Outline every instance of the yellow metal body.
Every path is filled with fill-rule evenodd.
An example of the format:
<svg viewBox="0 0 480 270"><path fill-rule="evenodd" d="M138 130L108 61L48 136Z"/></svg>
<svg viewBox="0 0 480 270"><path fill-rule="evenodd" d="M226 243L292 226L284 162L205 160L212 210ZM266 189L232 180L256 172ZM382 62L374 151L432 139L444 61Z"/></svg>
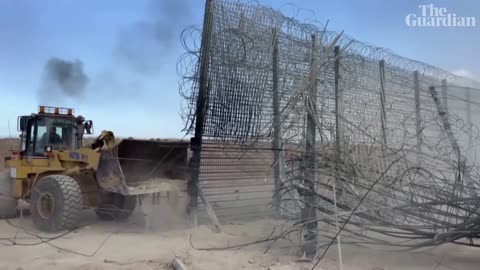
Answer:
<svg viewBox="0 0 480 270"><path fill-rule="evenodd" d="M98 168L102 149L111 149L115 144L115 139L112 131L102 131L93 143L82 147L82 140L84 131L91 135L92 121L87 121L81 116L75 117L73 114L73 109L56 107L40 106L37 114L32 114L29 116L20 116L17 125L17 129L22 132L22 151L13 151L11 156L5 158L5 167L10 170L10 175L11 179L14 183L13 198L29 200L32 189L35 185L36 181L47 175L56 174L68 175L74 178L79 185L85 198L84 203L89 204L95 203L92 195L102 192L96 183L95 174ZM44 139L36 140L37 132L37 124L36 119L40 119L70 121L72 125L77 125L75 141L69 140L68 143L77 142L72 145L78 145L77 149L67 146L71 150L52 150L52 146L46 147L43 154L33 151L26 151L27 148L31 149L27 144L28 138L32 138L38 142ZM26 119L34 119L35 122L31 124ZM29 129L26 125L32 125Z"/></svg>
<svg viewBox="0 0 480 270"><path fill-rule="evenodd" d="M26 117L26 123L21 116L19 124L22 135L22 152L12 152L12 156L6 158L5 167L10 169L10 176L14 184L13 198L28 200L38 180L48 175L57 174L72 176L81 188L83 207L99 206L109 193L117 193L127 196L159 192L166 190L165 185L178 185L181 191L187 178L188 142L174 141L157 142L144 140L126 139L116 145L113 131L102 131L98 137L89 145L82 146L83 130L87 130L87 134L92 134L86 126L92 127L92 122L73 117L73 109L40 106L39 114ZM77 128L74 144L70 144L68 148L60 148L52 149L51 144L44 147L43 153L39 153L37 146L30 147L33 133L33 141L38 142L38 128L37 121L57 118L75 121ZM71 150L57 150L59 149L73 149ZM56 130L52 127L49 131ZM75 149L76 145L80 148Z"/></svg>
<svg viewBox="0 0 480 270"><path fill-rule="evenodd" d="M54 151L47 153L48 155L42 157L36 156L23 156L16 159L6 160L6 167L10 169L12 179L15 183L15 197L18 199L28 199L30 193L30 189L34 186L36 180L48 174L66 174L75 177L75 175L80 175L82 171L97 171L100 158L100 152L87 148L80 148L73 151Z"/></svg>

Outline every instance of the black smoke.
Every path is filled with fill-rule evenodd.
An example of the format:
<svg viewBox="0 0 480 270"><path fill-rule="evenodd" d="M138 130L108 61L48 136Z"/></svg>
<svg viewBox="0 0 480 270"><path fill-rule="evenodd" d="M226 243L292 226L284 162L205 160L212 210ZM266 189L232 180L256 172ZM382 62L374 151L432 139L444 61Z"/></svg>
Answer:
<svg viewBox="0 0 480 270"><path fill-rule="evenodd" d="M143 73L158 72L164 61L165 56L171 56L175 43L178 39L182 30L188 23L191 18L191 7L187 0L162 0L154 1L152 0L149 5L149 13L144 19L131 23L133 24L119 26L116 37L115 54L122 62L134 70Z"/></svg>
<svg viewBox="0 0 480 270"><path fill-rule="evenodd" d="M113 51L114 60L120 60L120 65L115 64L119 69L126 68L140 73L146 78L156 74L165 62L164 58L171 55L175 50L175 42L179 40L182 29L190 23L192 14L189 0L151 0L147 7L146 13L142 18L131 23L119 26L115 36ZM87 94L87 89L95 89L96 95L127 93L134 91L137 93L143 90L142 81L133 75L129 78L119 75L115 69L97 74L93 74L91 78L85 73L83 62L79 60L67 60L52 56L45 65L43 78L39 90L40 103L46 105L66 102L66 98L76 101ZM175 69L175 66L168 66L167 69Z"/></svg>
<svg viewBox="0 0 480 270"><path fill-rule="evenodd" d="M85 74L82 61L78 60L67 60L55 57L52 57L45 63L43 80L39 91L40 99L43 101L49 99L58 100L64 97L76 98L84 95L87 86L89 82L89 77Z"/></svg>

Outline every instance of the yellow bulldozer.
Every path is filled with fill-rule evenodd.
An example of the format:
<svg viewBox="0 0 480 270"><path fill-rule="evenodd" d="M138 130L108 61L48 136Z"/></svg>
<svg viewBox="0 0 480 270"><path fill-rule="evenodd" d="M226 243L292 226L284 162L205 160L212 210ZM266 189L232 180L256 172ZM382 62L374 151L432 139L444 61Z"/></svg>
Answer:
<svg viewBox="0 0 480 270"><path fill-rule="evenodd" d="M17 200L22 199L30 203L30 211L34 226L40 230L50 232L72 229L78 226L81 210L92 207L100 219L105 220L127 219L134 210L139 196L173 189L180 190L184 189L188 171L188 142L124 139L116 144L113 132L104 130L91 143L83 145L84 134L93 134L93 122L80 116L74 116L74 109L40 106L37 113L18 117L17 128L21 135L21 145L19 151L11 151L11 155L4 158L8 174L0 184L0 216L6 218L16 214Z"/></svg>

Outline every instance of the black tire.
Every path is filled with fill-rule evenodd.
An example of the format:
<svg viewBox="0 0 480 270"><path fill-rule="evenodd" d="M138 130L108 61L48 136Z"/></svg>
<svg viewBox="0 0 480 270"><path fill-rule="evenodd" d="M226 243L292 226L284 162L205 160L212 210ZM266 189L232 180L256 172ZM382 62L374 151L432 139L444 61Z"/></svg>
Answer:
<svg viewBox="0 0 480 270"><path fill-rule="evenodd" d="M78 224L80 217L80 213L82 209L82 196L80 187L76 181L71 177L64 175L51 175L40 178L33 188L31 195L31 202L30 209L34 226L42 231L51 232L74 229Z"/></svg>
<svg viewBox="0 0 480 270"><path fill-rule="evenodd" d="M0 173L0 219L13 218L17 216L17 207L18 201L14 197L14 186L13 179L11 179L10 174L7 170L6 172Z"/></svg>
<svg viewBox="0 0 480 270"><path fill-rule="evenodd" d="M136 207L136 200L137 202L136 196L126 196L119 194L111 194L112 198L110 198L111 203L101 205L99 208L95 209L96 215L102 220L108 221L119 220L124 220L130 217Z"/></svg>

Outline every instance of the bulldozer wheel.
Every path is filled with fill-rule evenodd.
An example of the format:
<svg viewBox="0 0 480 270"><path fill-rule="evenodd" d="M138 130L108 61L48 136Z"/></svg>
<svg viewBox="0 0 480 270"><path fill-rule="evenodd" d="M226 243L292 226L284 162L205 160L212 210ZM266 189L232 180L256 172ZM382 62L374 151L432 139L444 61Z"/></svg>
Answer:
<svg viewBox="0 0 480 270"><path fill-rule="evenodd" d="M77 224L79 220L82 207L82 196L80 187L76 181L71 177L64 175L51 175L40 178L33 188L31 196L31 212L34 225L40 230L50 232L73 229Z"/></svg>
<svg viewBox="0 0 480 270"><path fill-rule="evenodd" d="M112 194L113 198L111 204L105 204L94 210L96 214L100 219L107 221L120 220L124 220L128 218L133 212L136 206L136 196L126 196L119 194Z"/></svg>
<svg viewBox="0 0 480 270"><path fill-rule="evenodd" d="M17 207L17 200L13 196L13 182L8 171L0 173L0 219L3 219L16 217L17 213L16 209Z"/></svg>

